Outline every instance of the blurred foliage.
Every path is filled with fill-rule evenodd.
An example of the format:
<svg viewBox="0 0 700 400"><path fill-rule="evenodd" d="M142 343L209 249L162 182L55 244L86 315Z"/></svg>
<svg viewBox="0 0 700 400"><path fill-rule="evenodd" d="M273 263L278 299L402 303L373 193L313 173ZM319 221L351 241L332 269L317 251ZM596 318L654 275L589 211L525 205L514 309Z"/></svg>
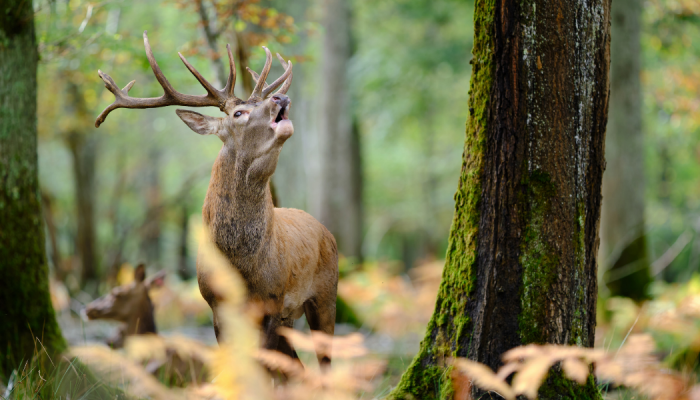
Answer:
<svg viewBox="0 0 700 400"><path fill-rule="evenodd" d="M148 223L155 217L147 199L152 174L156 174L161 192L157 206L161 226L162 259L152 261L157 265L177 265L182 208L196 226L199 219L199 208L206 192L208 174L219 147L218 140L206 140L193 135L175 116L172 109L158 109L133 112L121 110L112 114L99 130L93 128L95 118L113 99L97 75L98 68L109 73L121 87L134 78L137 82L129 94L136 97L157 97L163 92L154 78L143 47L142 32L147 29L156 59L169 80L178 90L187 93L202 93L202 89L176 56L181 51L206 77L211 66L210 52L200 51L199 15L191 10L193 2L137 2L129 0L93 2L79 0L63 1L48 0L34 2L41 60L39 75L39 94L40 174L42 190L50 198L61 264L53 267L67 270L68 287L75 291L77 284L74 271L78 266L75 253L76 217L74 191L73 159L67 148L68 136L77 135L97 141L96 188L97 239L100 255L101 275L105 277L114 262L138 260L144 258L140 241ZM258 26L258 42L268 40L290 41L293 20L269 7L259 5L257 1L235 1L238 21ZM256 49L251 56L251 67L258 68L265 58L262 49ZM195 252L188 254L188 262L193 269ZM275 35L265 35L262 29L270 30ZM204 110L214 115L219 110Z"/></svg>
<svg viewBox="0 0 700 400"><path fill-rule="evenodd" d="M170 82L181 92L197 94L203 91L175 54L180 51L207 77L215 78L215 63L227 42L235 47L237 34L244 34L249 47L264 44L283 54L291 54L308 76L314 75L320 60L317 4L310 2L306 11L280 1L220 1L184 0L176 2L119 0L102 2L37 0L35 6L41 57L39 103L40 163L42 189L51 205L60 257L55 258L66 272L70 292L76 290L76 218L72 153L67 148L68 137L76 134L97 142L95 149L97 243L102 276L115 272L123 262L139 263L145 256L141 242L150 221L160 219L160 259L148 260L154 268L178 265L179 237L183 217L190 219L190 227L200 224L199 209L208 185L207 176L220 144L217 140L195 136L173 115L172 109L119 110L111 114L99 130L93 127L95 116L113 100L96 73L100 69L110 74L120 87L135 78L132 97L157 97L163 92L153 76L140 37L146 29L157 61ZM419 259L443 253L453 210L452 198L459 169L470 67L472 31L471 2L448 0L438 2L380 1L357 0L353 5L356 51L350 66L355 113L363 140L367 229L364 249L370 259L399 259L409 266ZM217 37L218 54L212 51L204 35L200 7L206 13L210 30ZM156 216L148 197L153 174L158 177L160 190ZM263 60L263 51L251 47L251 68L259 68ZM187 261L192 269L197 246L189 239ZM316 84L308 79L298 83L312 87ZM216 116L217 109L202 111Z"/></svg>
<svg viewBox="0 0 700 400"><path fill-rule="evenodd" d="M185 93L198 94L204 92L175 55L181 51L205 77L213 76L215 55L207 45L198 6L207 8L212 29L220 34L219 51L239 33L246 33L250 47L266 43L273 51L293 55L295 61L296 97L311 96L320 57L319 4L313 1L291 4L281 1L131 1L35 0L36 24L42 59L39 74L40 177L43 191L51 197L59 250L68 268L74 262L76 221L71 156L65 145L66 135L76 131L99 140L97 163L97 233L102 274L120 256L124 262L135 264L143 259L140 243L145 224L151 219L147 207L148 173L157 168L161 191L161 256L148 267L174 270L178 264L182 212L194 231L201 225L200 209L207 188L209 171L220 147L218 139L197 137L177 119L172 109L114 111L99 130L93 128L94 118L113 100L95 72L100 69L110 74L120 87L135 78L131 96L159 96L162 90L154 79L143 50L142 32L147 29L156 59L173 86ZM340 287L359 316L380 332L389 334L420 325L425 315L406 309L403 300L423 295L400 274L405 268L444 254L463 147L473 34L472 1L444 0L352 0L355 51L350 66L353 109L362 140L366 226L363 250L369 263L348 273ZM688 280L700 265L700 120L700 7L696 0L647 0L645 4L642 42L643 66L644 123L648 185L647 220L652 260L659 260L678 239L690 238L661 274L667 280ZM208 311L196 298L196 285L183 283L165 289L157 296L169 316L192 307L192 315ZM251 68L260 68L263 57L261 48L251 48ZM161 316L158 323L173 328L188 318L179 315L169 320ZM189 236L187 261L193 268L197 242ZM616 323L632 325L622 313L614 312ZM218 110L200 110L206 114L218 115Z"/></svg>
<svg viewBox="0 0 700 400"><path fill-rule="evenodd" d="M656 344L657 352L664 360L668 367L688 373L700 374L700 275L695 273L687 283L672 283L656 282L651 288L654 299L639 305L627 298L616 297L605 300L599 306L598 328L596 334L596 346L606 350L615 351L623 346L630 334L645 333L652 336Z"/></svg>
<svg viewBox="0 0 700 400"><path fill-rule="evenodd" d="M356 51L350 67L353 81L356 118L360 125L365 178L364 198L367 212L367 229L364 252L366 257L398 259L410 264L417 258L433 255L442 256L446 248L447 236L454 209L453 197L459 172L464 138L473 34L472 1L357 0L354 4Z"/></svg>
<svg viewBox="0 0 700 400"><path fill-rule="evenodd" d="M642 72L644 129L646 137L647 193L647 220L652 260L657 260L687 231L692 233L693 239L663 272L662 277L668 280L687 280L700 266L700 188L698 181L700 170L700 72L697 67L700 61L700 3L693 0L650 0L645 2L643 30L642 34L643 68Z"/></svg>

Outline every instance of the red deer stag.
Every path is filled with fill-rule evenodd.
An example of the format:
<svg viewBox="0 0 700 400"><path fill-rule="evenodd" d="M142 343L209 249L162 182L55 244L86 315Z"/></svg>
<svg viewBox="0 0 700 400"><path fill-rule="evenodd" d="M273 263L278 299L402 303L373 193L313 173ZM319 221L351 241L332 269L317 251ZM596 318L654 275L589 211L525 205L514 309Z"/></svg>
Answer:
<svg viewBox="0 0 700 400"><path fill-rule="evenodd" d="M234 94L236 75L234 60L228 44L229 77L224 89L217 90L179 53L180 59L206 90L207 95L188 95L177 92L163 75L154 57L144 31L144 42L148 60L165 94L157 98L133 98L128 95L134 80L120 90L110 76L100 71L99 75L116 100L102 112L95 122L100 125L111 111L118 108L151 108L175 105L197 107L216 106L227 115L217 119L187 110L176 110L177 115L195 132L201 135L216 135L224 144L213 166L210 182L203 208L203 218L212 241L242 276L248 290L248 302L263 305L263 348L280 351L296 359L296 353L290 343L276 332L279 327L292 327L293 321L305 313L311 329L332 335L334 331L338 274L336 242L331 233L313 217L301 210L273 207L269 183L276 168L280 151L284 143L293 133L293 124L288 118L291 101L286 95L292 80L292 64L277 56L285 69L283 75L267 86L266 80L271 67L271 52L265 47L266 62L259 76L250 70L257 85L247 100L238 99ZM212 309L217 340L220 336L217 309L217 297L210 287L201 260L198 260L198 279L201 293ZM330 366L330 356L318 354L322 367Z"/></svg>

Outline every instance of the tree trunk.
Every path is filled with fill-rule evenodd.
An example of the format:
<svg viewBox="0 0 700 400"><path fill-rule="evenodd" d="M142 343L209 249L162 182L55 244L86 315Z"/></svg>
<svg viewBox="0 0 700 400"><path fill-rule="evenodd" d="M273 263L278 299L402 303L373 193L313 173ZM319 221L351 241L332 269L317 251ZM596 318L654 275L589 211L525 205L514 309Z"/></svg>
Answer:
<svg viewBox="0 0 700 400"><path fill-rule="evenodd" d="M602 266L608 269L605 280L612 296L627 296L639 301L647 297L647 288L651 280L644 224L645 190L644 139L642 130L640 68L640 22L642 5L640 0L615 0L612 5L611 79L610 107L606 145L607 167L603 182L603 199L600 236L601 240L600 259L607 262Z"/></svg>
<svg viewBox="0 0 700 400"><path fill-rule="evenodd" d="M344 0L324 0L322 4L322 23L325 32L323 36L321 70L320 101L320 153L322 157L317 205L318 209L314 213L325 226L335 235L340 252L347 257L361 259L362 220L361 195L357 182L361 177L359 166L359 135L353 133L352 115L347 70L352 51L351 44L351 16L349 6Z"/></svg>
<svg viewBox="0 0 700 400"><path fill-rule="evenodd" d="M180 205L180 214L181 218L180 225L180 236L178 242L178 268L177 272L181 279L188 280L195 276L195 272L191 266L188 248L189 229L189 220L190 214L187 199L183 199Z"/></svg>
<svg viewBox="0 0 700 400"><path fill-rule="evenodd" d="M252 77L245 68L249 66L250 53L248 44L244 32L240 32L234 29L236 42L236 59L239 65L240 71L237 76L241 79L244 93L242 98L246 98L252 93L253 85Z"/></svg>
<svg viewBox="0 0 700 400"><path fill-rule="evenodd" d="M149 153L149 160L146 172L145 181L145 202L147 205L147 210L144 223L141 230L141 254L147 263L159 263L161 255L161 223L163 210L164 206L162 197L160 180L161 152L156 148L152 148Z"/></svg>
<svg viewBox="0 0 700 400"><path fill-rule="evenodd" d="M43 226L38 180L37 139L37 49L34 27L32 2L17 0L9 0L4 3L3 11L0 15L0 36L3 40L0 56L0 379L4 380L21 361L31 358L35 350L35 338L39 338L43 346L51 353L61 352L66 347L50 301Z"/></svg>
<svg viewBox="0 0 700 400"><path fill-rule="evenodd" d="M81 270L81 286L91 293L96 295L99 276L95 224L96 182L95 178L96 168L96 157L98 136L90 135L80 132L70 132L67 136L67 143L72 156L73 167L77 230L76 235L77 252L80 258ZM75 118L80 118L79 112Z"/></svg>
<svg viewBox="0 0 700 400"><path fill-rule="evenodd" d="M453 390L445 369L451 357L468 357L496 369L505 350L527 343L551 343L593 346L597 287L596 273L605 133L607 118L609 53L609 0L595 0L585 3L556 0L506 1L477 0L475 7L475 37L472 63L473 67L464 153L443 277L434 312L417 356L392 394L392 398L452 398ZM598 397L594 384L579 387L566 380L558 372L551 375L540 390L540 399Z"/></svg>

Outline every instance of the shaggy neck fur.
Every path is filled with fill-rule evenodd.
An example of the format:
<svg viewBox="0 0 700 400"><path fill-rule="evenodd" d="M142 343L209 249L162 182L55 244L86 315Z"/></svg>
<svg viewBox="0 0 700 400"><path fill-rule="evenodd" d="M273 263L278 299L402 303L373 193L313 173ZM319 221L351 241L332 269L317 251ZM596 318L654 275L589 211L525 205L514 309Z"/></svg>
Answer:
<svg viewBox="0 0 700 400"><path fill-rule="evenodd" d="M274 208L269 187L270 176L262 176L254 170L254 163L248 162L242 157L238 157L224 145L213 167L210 185L204 207L204 219L217 246L234 264L244 275L248 274L257 260L265 256L262 252L270 249L268 244L271 239L274 214Z"/></svg>

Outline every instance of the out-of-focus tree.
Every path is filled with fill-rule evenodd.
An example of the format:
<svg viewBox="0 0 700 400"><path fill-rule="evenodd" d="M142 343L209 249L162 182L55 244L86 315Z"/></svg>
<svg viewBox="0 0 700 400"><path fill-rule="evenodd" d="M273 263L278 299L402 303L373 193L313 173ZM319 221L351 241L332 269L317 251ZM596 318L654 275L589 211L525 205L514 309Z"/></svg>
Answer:
<svg viewBox="0 0 700 400"><path fill-rule="evenodd" d="M448 0L430 1L415 1L362 0L354 2L353 32L356 42L356 51L351 61L350 78L355 95L353 102L362 141L365 210L367 225L364 243L365 257L402 259L409 268L420 258L443 256L447 243L444 232L449 228L454 206L453 194L459 171L456 166L463 150L453 144L462 140L458 129L465 124L461 113L467 102L467 90L471 68L469 51L473 35L473 24L463 22L472 20L473 2Z"/></svg>
<svg viewBox="0 0 700 400"><path fill-rule="evenodd" d="M611 296L626 296L638 300L647 299L647 287L651 281L644 216L645 210L645 193L644 137L642 129L642 103L640 78L641 68L641 47L640 38L642 2L638 0L617 0L612 3L611 20L611 83L610 106L605 149L607 166L603 181L603 199L600 234L601 239L600 256L603 261L599 274L604 273L603 284L609 288Z"/></svg>
<svg viewBox="0 0 700 400"><path fill-rule="evenodd" d="M50 1L45 4L46 8L37 16L40 23L40 50L45 67L42 73L43 82L47 82L40 98L40 134L57 137L63 141L71 156L74 193L75 246L80 266L80 284L90 292L96 293L100 274L99 266L100 262L96 228L97 220L97 165L100 136L91 135L93 114L97 95L90 83L97 84L94 71L105 56L109 57L112 53L105 53L105 47L112 48L119 44L117 33L120 11L119 7L96 6L86 2L75 2L63 3ZM55 269L64 269L65 265L55 265ZM64 275L64 271L60 271L58 275Z"/></svg>
<svg viewBox="0 0 700 400"><path fill-rule="evenodd" d="M700 103L697 98L700 91L700 41L694 39L700 36L700 3L692 0L652 0L644 3L642 14L642 70L643 122L646 143L645 154L647 185L646 222L649 253L652 264L652 274L671 281L685 281L700 268L700 187L697 183L697 178L700 174Z"/></svg>
<svg viewBox="0 0 700 400"><path fill-rule="evenodd" d="M363 215L362 210L362 178L359 136L353 121L353 111L348 73L352 51L352 34L351 3L343 0L323 0L321 4L321 24L323 28L319 77L318 110L319 125L318 130L320 164L317 187L310 203L312 207L311 211L334 235L338 243L339 252L345 256L360 262L362 258Z"/></svg>
<svg viewBox="0 0 700 400"><path fill-rule="evenodd" d="M44 235L38 177L37 144L37 73L38 55L32 2L11 0L3 3L0 19L0 317L0 381L5 381L20 362L28 360L34 355L37 348L45 348L53 355L64 350L66 345L56 320L49 294L48 271L44 246Z"/></svg>

